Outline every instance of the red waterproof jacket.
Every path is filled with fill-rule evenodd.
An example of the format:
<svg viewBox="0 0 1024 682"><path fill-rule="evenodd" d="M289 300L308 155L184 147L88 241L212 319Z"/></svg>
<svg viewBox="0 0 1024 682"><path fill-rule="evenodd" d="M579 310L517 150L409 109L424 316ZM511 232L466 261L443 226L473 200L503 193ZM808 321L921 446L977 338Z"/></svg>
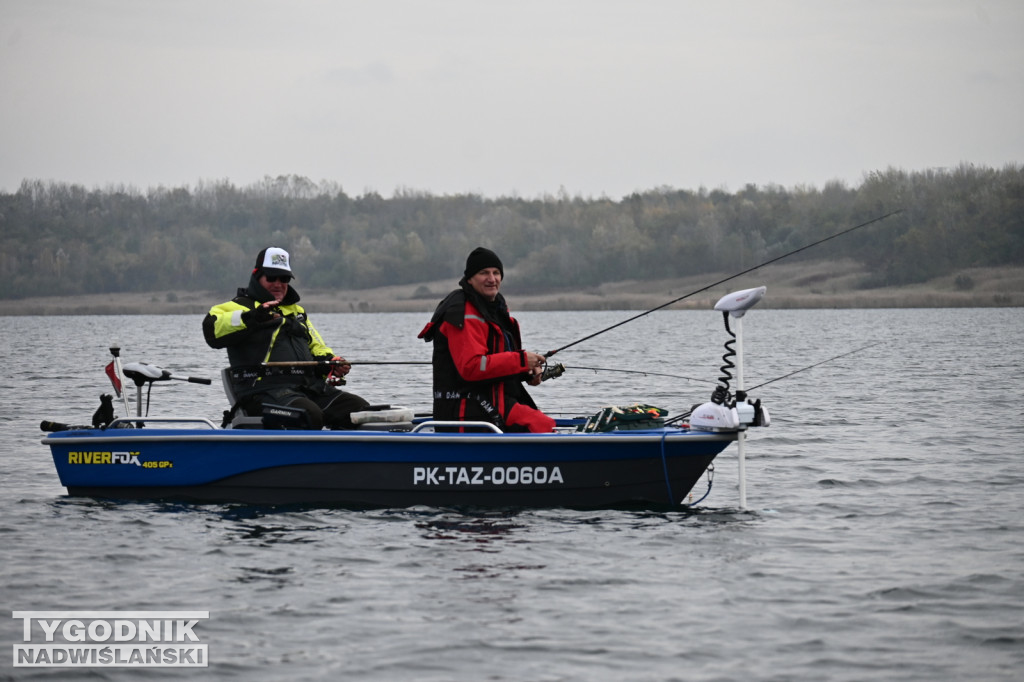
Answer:
<svg viewBox="0 0 1024 682"><path fill-rule="evenodd" d="M463 281L461 288L450 293L437 307L431 320L418 336L433 344L433 413L436 420L489 421L503 430L551 430L554 422L541 413L540 417L550 422L544 429L532 428L528 414L536 410L536 406L522 383L529 378L526 355L522 348L519 325L509 314L503 297L499 294L494 302L487 302Z"/></svg>

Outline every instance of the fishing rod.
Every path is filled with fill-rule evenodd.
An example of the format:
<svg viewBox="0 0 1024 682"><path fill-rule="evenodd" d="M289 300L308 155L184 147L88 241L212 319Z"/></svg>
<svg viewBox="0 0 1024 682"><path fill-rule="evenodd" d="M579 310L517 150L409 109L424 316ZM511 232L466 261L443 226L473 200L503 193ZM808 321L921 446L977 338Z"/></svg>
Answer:
<svg viewBox="0 0 1024 682"><path fill-rule="evenodd" d="M316 366L365 365L409 365L432 364L432 361L346 361L324 360L314 360L312 361L274 361L261 363L261 366L268 367L293 367Z"/></svg>
<svg viewBox="0 0 1024 682"><path fill-rule="evenodd" d="M546 366L543 375L543 380L559 377L568 369L595 371L615 372L667 377L707 383L716 383L713 381L680 375L649 371L597 367L574 365L566 366L562 364ZM315 360L313 361L277 361L260 363L265 367L335 366L346 364L354 366L359 365L430 365L432 361L351 361Z"/></svg>
<svg viewBox="0 0 1024 682"><path fill-rule="evenodd" d="M784 375L749 388L744 390L747 392L760 388L775 382L821 365L853 354L884 343L881 340L867 345L808 366L794 371Z"/></svg>
<svg viewBox="0 0 1024 682"><path fill-rule="evenodd" d="M357 365L431 365L433 361L353 361L346 364Z"/></svg>
<svg viewBox="0 0 1024 682"><path fill-rule="evenodd" d="M544 380L561 376L567 370L599 371L636 374L648 376L660 376L704 383L718 383L712 380L704 379L662 372L576 365L566 365L559 363L545 368L543 375ZM312 361L276 361L260 363L265 367L304 366L368 365L423 365L432 364L432 361L351 361L316 360ZM882 344L881 340L788 373L757 385L746 390L751 391L827 363Z"/></svg>
<svg viewBox="0 0 1024 682"><path fill-rule="evenodd" d="M543 375L544 380L559 377L567 370L576 370L638 374L646 376L660 376L714 384L716 381L675 374L652 371L623 369L576 365L566 365L559 363L545 368ZM432 361L353 361L315 360L313 361L276 361L260 363L264 367L334 366L346 364L351 365L430 365ZM878 345L884 342L879 341L827 359L762 383L747 390L754 390L799 373Z"/></svg>
<svg viewBox="0 0 1024 682"><path fill-rule="evenodd" d="M549 367L544 370L543 379L559 377L564 370L580 370L614 372L667 377L707 383L716 383L714 381L673 374L650 371L634 370L585 366L577 365L568 365L558 364ZM558 372L558 367L562 370Z"/></svg>
<svg viewBox="0 0 1024 682"><path fill-rule="evenodd" d="M648 310L551 351L544 356L549 357L559 352L644 316L741 276L820 244L903 212L904 209L899 209L852 227L851 227L759 264L696 290Z"/></svg>

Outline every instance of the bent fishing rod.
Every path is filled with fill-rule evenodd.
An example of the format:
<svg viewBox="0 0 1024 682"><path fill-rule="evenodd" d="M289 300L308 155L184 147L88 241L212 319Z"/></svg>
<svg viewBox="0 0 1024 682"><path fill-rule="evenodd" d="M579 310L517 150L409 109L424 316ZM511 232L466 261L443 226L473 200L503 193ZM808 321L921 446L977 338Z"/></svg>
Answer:
<svg viewBox="0 0 1024 682"><path fill-rule="evenodd" d="M551 351L545 354L546 359L559 352L656 311L669 306L692 296L786 258L823 243L867 226L903 212L904 209L899 209L849 228L848 228L784 254L766 261L684 295L633 316L629 318Z"/></svg>

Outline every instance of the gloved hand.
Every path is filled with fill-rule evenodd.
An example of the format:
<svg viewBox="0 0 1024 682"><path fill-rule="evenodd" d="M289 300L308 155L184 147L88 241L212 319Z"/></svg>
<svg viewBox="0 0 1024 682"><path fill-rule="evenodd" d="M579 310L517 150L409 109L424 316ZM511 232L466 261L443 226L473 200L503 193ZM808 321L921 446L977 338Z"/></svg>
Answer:
<svg viewBox="0 0 1024 682"><path fill-rule="evenodd" d="M331 360L334 364L327 376L327 381L328 385L333 386L342 385L346 383L344 376L348 374L351 369L351 365L343 358L339 356L334 356Z"/></svg>
<svg viewBox="0 0 1024 682"><path fill-rule="evenodd" d="M241 318L247 327L252 326L260 326L270 322L279 316L276 311L276 301L274 306L269 307L261 305L254 309L242 313Z"/></svg>

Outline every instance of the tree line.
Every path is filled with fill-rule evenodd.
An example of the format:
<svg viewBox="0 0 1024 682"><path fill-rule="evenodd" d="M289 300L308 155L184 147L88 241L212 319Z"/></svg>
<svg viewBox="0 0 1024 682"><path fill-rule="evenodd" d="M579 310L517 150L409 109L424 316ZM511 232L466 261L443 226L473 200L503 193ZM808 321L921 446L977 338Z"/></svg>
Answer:
<svg viewBox="0 0 1024 682"><path fill-rule="evenodd" d="M965 268L1024 263L1024 168L1015 164L999 169L963 164L955 168L908 171L894 168L867 173L856 188L837 181L820 188L747 185L738 191L658 188L617 199L572 197L565 192L534 198L443 195L399 189L389 199L373 192L351 197L337 184L284 175L239 188L227 180L199 183L194 187L137 189L128 185L89 189L77 184L25 179L17 191L0 193L0 274L7 285L0 292L3 298L94 293L232 290L243 283L258 250L272 244L289 250L302 287L356 289L459 278L467 253L479 244L494 249L516 274L516 290L526 293L583 288L612 280L665 278L704 273L740 271L886 213L901 210L898 215L796 255L792 259L853 258L866 266L865 288L915 283Z"/></svg>

